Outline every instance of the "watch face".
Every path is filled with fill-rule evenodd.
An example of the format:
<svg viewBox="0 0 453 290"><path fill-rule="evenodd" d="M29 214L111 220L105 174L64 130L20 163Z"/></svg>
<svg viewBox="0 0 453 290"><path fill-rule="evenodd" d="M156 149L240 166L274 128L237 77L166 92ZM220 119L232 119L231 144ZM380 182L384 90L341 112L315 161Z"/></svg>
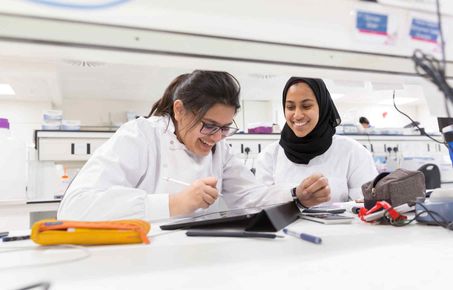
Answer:
<svg viewBox="0 0 453 290"><path fill-rule="evenodd" d="M295 187L291 189L291 194L294 202L299 209L300 210L306 209L308 208L304 206L299 200L297 196L296 191L297 187Z"/></svg>

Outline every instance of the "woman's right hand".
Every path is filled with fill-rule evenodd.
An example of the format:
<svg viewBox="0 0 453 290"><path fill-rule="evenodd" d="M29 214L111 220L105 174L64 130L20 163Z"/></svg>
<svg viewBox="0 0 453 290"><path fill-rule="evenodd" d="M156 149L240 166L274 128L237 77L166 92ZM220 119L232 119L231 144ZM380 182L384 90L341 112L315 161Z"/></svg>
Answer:
<svg viewBox="0 0 453 290"><path fill-rule="evenodd" d="M331 191L329 186L328 179L320 173L314 173L302 181L296 189L296 194L300 202L306 207L310 207L315 206L321 203L328 202L331 198Z"/></svg>
<svg viewBox="0 0 453 290"><path fill-rule="evenodd" d="M213 177L208 177L201 179L195 180L191 185L181 192L172 194L170 194L169 201L170 216L185 215L193 213L196 210L200 208L207 208L216 201L219 195L216 186L217 182L217 178Z"/></svg>

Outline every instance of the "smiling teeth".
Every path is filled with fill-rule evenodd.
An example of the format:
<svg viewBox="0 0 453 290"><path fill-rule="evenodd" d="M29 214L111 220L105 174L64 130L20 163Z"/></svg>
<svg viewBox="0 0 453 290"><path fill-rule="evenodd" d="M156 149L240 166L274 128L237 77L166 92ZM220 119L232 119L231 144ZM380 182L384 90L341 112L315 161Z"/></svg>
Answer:
<svg viewBox="0 0 453 290"><path fill-rule="evenodd" d="M209 143L200 139L201 142L209 146L213 146L215 144L213 143Z"/></svg>
<svg viewBox="0 0 453 290"><path fill-rule="evenodd" d="M308 122L295 122L293 123L297 126L302 126L306 124Z"/></svg>

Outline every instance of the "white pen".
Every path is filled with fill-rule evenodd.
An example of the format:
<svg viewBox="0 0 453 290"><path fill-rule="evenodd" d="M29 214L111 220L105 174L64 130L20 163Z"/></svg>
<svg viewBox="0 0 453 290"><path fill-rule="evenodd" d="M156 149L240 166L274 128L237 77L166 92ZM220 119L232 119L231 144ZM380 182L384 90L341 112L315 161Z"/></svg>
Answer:
<svg viewBox="0 0 453 290"><path fill-rule="evenodd" d="M190 186L190 184L186 182L178 180L173 178L167 177L163 177L163 180L165 180L169 182L171 182L182 185L186 186ZM223 194L221 193L219 193L219 196L223 197Z"/></svg>
<svg viewBox="0 0 453 290"><path fill-rule="evenodd" d="M171 182L182 185L186 186L190 186L190 184L186 182L178 180L168 177L163 177L163 180L165 180L169 182Z"/></svg>

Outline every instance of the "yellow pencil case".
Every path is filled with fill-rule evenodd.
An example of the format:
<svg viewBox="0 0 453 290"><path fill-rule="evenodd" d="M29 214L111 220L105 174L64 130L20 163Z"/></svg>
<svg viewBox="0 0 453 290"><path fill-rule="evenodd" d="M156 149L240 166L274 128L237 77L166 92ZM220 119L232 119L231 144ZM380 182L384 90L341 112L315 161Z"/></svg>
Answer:
<svg viewBox="0 0 453 290"><path fill-rule="evenodd" d="M31 238L35 243L42 245L74 244L79 245L96 245L119 244L124 244L141 243L150 244L147 235L151 227L149 223L145 221L136 219L134 220L123 220L96 222L64 221L60 220L49 219L36 222L32 227Z"/></svg>

